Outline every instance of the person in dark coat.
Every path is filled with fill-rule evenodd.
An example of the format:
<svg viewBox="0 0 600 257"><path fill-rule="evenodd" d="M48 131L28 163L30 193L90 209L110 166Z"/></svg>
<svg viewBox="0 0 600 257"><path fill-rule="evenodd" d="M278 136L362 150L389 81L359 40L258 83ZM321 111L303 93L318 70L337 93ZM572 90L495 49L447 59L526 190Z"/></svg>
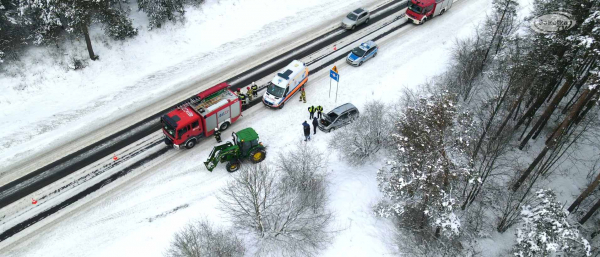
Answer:
<svg viewBox="0 0 600 257"><path fill-rule="evenodd" d="M221 143L221 133L218 128L216 128L214 134L215 138L218 143Z"/></svg>
<svg viewBox="0 0 600 257"><path fill-rule="evenodd" d="M310 119L313 119L315 111L316 111L316 108L314 106L310 106L309 108L308 106L308 110L310 114Z"/></svg>
<svg viewBox="0 0 600 257"><path fill-rule="evenodd" d="M318 124L318 120L317 117L314 117L312 122L314 130L314 134L316 134Z"/></svg>
<svg viewBox="0 0 600 257"><path fill-rule="evenodd" d="M306 122L308 121L304 121L304 123L302 123L304 131L305 140L304 141L310 140L310 125Z"/></svg>
<svg viewBox="0 0 600 257"><path fill-rule="evenodd" d="M320 119L322 116L323 107L319 105L319 106L316 107L317 115L318 118Z"/></svg>
<svg viewBox="0 0 600 257"><path fill-rule="evenodd" d="M256 98L258 97L258 87L255 82L252 82L251 90L252 90L253 97Z"/></svg>

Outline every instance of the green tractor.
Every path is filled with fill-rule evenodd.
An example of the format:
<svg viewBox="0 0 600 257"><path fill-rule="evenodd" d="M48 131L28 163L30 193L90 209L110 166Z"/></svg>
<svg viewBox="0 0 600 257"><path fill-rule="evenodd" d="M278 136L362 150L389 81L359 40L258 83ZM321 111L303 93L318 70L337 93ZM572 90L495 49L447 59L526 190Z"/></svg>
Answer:
<svg viewBox="0 0 600 257"><path fill-rule="evenodd" d="M234 172L238 170L242 160L247 159L256 164L263 161L266 157L266 148L258 141L259 139L258 135L254 129L250 128L246 128L237 132L238 133L232 132L233 143L228 141L224 144L214 147L210 154L208 159L204 163L207 169L212 172L219 162L228 162L226 168L227 172Z"/></svg>

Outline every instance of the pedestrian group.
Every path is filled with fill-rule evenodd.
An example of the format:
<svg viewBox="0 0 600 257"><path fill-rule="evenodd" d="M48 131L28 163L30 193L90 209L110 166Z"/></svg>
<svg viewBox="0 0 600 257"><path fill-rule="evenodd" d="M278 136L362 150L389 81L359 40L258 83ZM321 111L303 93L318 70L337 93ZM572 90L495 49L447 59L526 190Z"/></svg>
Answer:
<svg viewBox="0 0 600 257"><path fill-rule="evenodd" d="M246 94L241 93L241 89L237 87L236 93L242 105L246 105L250 103L252 99L258 97L258 87L254 81L251 86L246 88L247 90ZM308 107L309 117L312 121L313 129L313 135L316 134L317 128L319 123L319 119L322 117L323 107L319 105L320 106L312 106ZM310 134L310 125L306 120L302 124L305 138L304 142L311 139ZM221 133L218 128L216 128L214 134L216 140L219 144L221 141ZM302 88L299 101L306 103L306 94L303 86ZM318 115L315 118L315 113Z"/></svg>

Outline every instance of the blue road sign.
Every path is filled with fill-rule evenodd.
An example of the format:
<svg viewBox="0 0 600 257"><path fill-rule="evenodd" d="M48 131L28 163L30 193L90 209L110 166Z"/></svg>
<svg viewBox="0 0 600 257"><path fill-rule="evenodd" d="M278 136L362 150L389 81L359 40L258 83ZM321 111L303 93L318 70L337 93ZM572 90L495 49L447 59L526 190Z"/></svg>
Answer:
<svg viewBox="0 0 600 257"><path fill-rule="evenodd" d="M339 74L335 72L332 70L330 70L330 77L338 82L339 82Z"/></svg>

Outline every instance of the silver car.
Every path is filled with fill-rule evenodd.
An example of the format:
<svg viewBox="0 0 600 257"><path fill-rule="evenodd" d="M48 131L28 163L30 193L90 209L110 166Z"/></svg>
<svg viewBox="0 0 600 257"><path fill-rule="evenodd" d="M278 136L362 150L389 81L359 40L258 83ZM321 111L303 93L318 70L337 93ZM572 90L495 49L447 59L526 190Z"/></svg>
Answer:
<svg viewBox="0 0 600 257"><path fill-rule="evenodd" d="M359 115L359 111L355 106L350 103L347 103L337 107L328 113L323 115L319 122L318 126L321 131L328 132L337 129L346 125L354 121Z"/></svg>
<svg viewBox="0 0 600 257"><path fill-rule="evenodd" d="M369 22L370 18L370 12L361 8L359 8L350 13L344 18L342 22L341 27L345 29L349 29L353 30L358 26L364 23L366 24Z"/></svg>

